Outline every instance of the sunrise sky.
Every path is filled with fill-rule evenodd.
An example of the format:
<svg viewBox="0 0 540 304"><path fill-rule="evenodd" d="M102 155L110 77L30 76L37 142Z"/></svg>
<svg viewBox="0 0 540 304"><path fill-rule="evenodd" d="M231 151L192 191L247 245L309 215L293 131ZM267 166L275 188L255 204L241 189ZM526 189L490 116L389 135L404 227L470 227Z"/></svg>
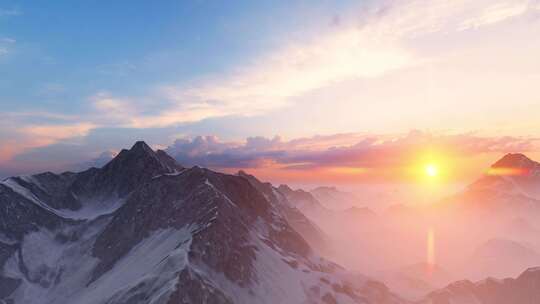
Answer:
<svg viewBox="0 0 540 304"><path fill-rule="evenodd" d="M427 177L452 182L467 182L483 172L489 164L508 152L522 152L538 158L540 129L540 0L440 0L292 1L160 1L152 5L145 1L98 3L75 1L0 1L0 177L45 170L66 170L97 157L104 151L115 151L132 145L135 140L144 140L156 148L166 148L187 165L197 164L227 171L245 169L273 181L303 181L338 184L371 181L422 181ZM428 164L437 167L437 176L425 175Z"/></svg>

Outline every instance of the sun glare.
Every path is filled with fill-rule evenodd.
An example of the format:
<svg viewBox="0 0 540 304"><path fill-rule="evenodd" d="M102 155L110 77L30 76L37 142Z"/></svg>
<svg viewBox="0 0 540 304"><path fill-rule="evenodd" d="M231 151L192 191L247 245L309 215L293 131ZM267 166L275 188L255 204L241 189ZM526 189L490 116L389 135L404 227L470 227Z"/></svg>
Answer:
<svg viewBox="0 0 540 304"><path fill-rule="evenodd" d="M430 177L435 177L437 176L439 172L438 171L438 167L436 165L432 164L429 164L425 166L425 174Z"/></svg>

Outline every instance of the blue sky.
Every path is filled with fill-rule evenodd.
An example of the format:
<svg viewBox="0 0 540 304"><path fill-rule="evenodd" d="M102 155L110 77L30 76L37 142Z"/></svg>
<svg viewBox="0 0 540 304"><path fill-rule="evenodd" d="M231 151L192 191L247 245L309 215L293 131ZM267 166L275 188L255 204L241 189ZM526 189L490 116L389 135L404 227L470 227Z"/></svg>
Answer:
<svg viewBox="0 0 540 304"><path fill-rule="evenodd" d="M0 7L9 12L0 18L0 36L16 41L7 46L10 50L7 58L2 58L2 71L10 76L0 79L1 99L13 110L35 109L64 112L76 112L84 109L85 105L82 100L98 91L108 91L114 94L138 94L151 84L184 81L212 73L219 73L265 49L272 48L285 36L289 35L288 29L300 22L294 11L304 13L311 6L307 2L290 5L285 1L177 1L160 1L158 5L151 6L145 1L124 1L112 2L84 1L24 2L1 2Z"/></svg>
<svg viewBox="0 0 540 304"><path fill-rule="evenodd" d="M146 1L0 1L0 176L64 166L98 156L102 151L121 149L142 138L156 147L168 147L178 139L193 139L200 135L216 136L227 146L233 142L243 147L247 137L263 137L270 142L277 135L284 144L300 138L354 134L333 145L350 146L357 144L358 135L401 138L414 129L433 134L472 134L486 138L504 135L529 140L539 136L540 94L537 89L540 67L537 55L540 51L540 2L536 0L432 0L338 1L162 1L152 5Z"/></svg>

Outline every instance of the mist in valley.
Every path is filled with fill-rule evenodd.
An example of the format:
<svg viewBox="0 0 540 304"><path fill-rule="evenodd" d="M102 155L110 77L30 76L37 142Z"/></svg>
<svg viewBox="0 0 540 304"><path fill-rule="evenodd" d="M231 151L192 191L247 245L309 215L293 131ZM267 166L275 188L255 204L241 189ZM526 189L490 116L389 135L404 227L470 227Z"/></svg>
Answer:
<svg viewBox="0 0 540 304"><path fill-rule="evenodd" d="M290 189L288 197L299 209L321 229L325 237L325 243L313 245L327 257L351 271L365 274L383 282L392 290L411 300L417 300L434 290L442 288L455 281L468 280L474 282L489 278L500 279L516 277L528 268L540 265L540 243L538 237L540 214L540 205L534 190L540 179L537 175L538 164L516 155L508 155L491 167L512 166L524 166L528 173L519 175L483 175L474 182L453 194L428 202L418 202L411 198L399 201L394 197L369 193L364 198L362 191L348 192L332 187L321 187L307 191ZM387 190L396 189L387 184ZM381 185L377 191L381 193Z"/></svg>

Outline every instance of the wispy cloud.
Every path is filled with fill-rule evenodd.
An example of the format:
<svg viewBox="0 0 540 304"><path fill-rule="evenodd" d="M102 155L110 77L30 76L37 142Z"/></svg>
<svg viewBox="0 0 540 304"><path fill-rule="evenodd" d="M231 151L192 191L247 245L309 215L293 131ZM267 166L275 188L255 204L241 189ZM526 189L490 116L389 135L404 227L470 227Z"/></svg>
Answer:
<svg viewBox="0 0 540 304"><path fill-rule="evenodd" d="M63 125L34 125L26 126L21 129L21 133L25 134L32 138L39 138L42 145L52 144L62 139L84 136L92 129L97 126L91 123L84 123L78 123Z"/></svg>
<svg viewBox="0 0 540 304"><path fill-rule="evenodd" d="M121 125L130 125L132 124L131 120L138 115L133 111L136 107L135 105L131 104L129 100L119 98L111 96L108 92L101 92L90 98L92 104L92 108L97 111L98 115L97 119L102 120L106 120L110 124Z"/></svg>
<svg viewBox="0 0 540 304"><path fill-rule="evenodd" d="M4 43L9 44L16 43L16 40L12 38L8 38L4 37L5 38L0 38L0 43Z"/></svg>
<svg viewBox="0 0 540 304"><path fill-rule="evenodd" d="M199 112L202 117L222 113L226 115L236 114L255 115L287 106L293 99L306 93L349 78L366 78L380 76L390 71L414 64L415 60L408 51L396 45L390 40L379 37L370 37L370 29L349 29L336 33L332 33L304 44L291 45L234 71L222 78L209 80L190 86L171 86L163 88L163 92L178 105L181 105L180 112L192 109Z"/></svg>
<svg viewBox="0 0 540 304"><path fill-rule="evenodd" d="M10 49L16 42L16 40L11 38L3 37L5 38L0 38L0 56L2 56L8 54Z"/></svg>
<svg viewBox="0 0 540 304"><path fill-rule="evenodd" d="M304 39L291 42L282 47L248 60L227 73L208 77L187 83L162 85L145 97L154 103L140 103L140 97L118 96L109 96L102 102L109 102L113 99L129 103L134 110L126 111L113 110L115 122L122 121L124 125L140 128L167 126L217 117L235 115L248 116L259 115L282 109L294 104L312 92L346 81L378 78L398 70L427 64L438 59L438 54L421 52L408 40L435 33L449 33L490 26L523 15L535 7L527 0L503 0L495 2L486 0L473 1L459 0L453 1L429 0L401 1L382 1L365 9L344 21L340 17L340 24L315 35L307 32ZM161 106L162 110L146 111L157 104ZM103 113L110 113L110 109L103 109Z"/></svg>
<svg viewBox="0 0 540 304"><path fill-rule="evenodd" d="M488 25L497 23L513 17L519 16L527 12L529 5L528 1L524 1L519 3L504 2L496 3L492 5L487 7L481 14L475 17L466 20L461 24L460 29L465 30L465 29L476 28Z"/></svg>
<svg viewBox="0 0 540 304"><path fill-rule="evenodd" d="M0 8L0 17L9 16L17 16L22 14L23 13L19 10L14 8L10 9L6 9Z"/></svg>
<svg viewBox="0 0 540 304"><path fill-rule="evenodd" d="M8 111L0 113L0 119L6 122L10 122L16 125L16 123L20 123L24 126L29 124L29 122L34 121L38 119L42 121L45 120L49 120L53 122L61 122L78 121L82 120L81 116L77 115L72 115L54 112L42 111L19 111L11 112Z"/></svg>
<svg viewBox="0 0 540 304"><path fill-rule="evenodd" d="M85 135L92 129L96 127L94 124L85 122L78 122L70 116L44 112L33 112L11 113L7 112L0 115L0 141L3 143L0 146L0 164L10 163L14 157L24 151L54 144L62 140L80 137ZM36 118L50 120L49 122L40 121L32 123ZM30 121L19 127L20 122L26 120Z"/></svg>

